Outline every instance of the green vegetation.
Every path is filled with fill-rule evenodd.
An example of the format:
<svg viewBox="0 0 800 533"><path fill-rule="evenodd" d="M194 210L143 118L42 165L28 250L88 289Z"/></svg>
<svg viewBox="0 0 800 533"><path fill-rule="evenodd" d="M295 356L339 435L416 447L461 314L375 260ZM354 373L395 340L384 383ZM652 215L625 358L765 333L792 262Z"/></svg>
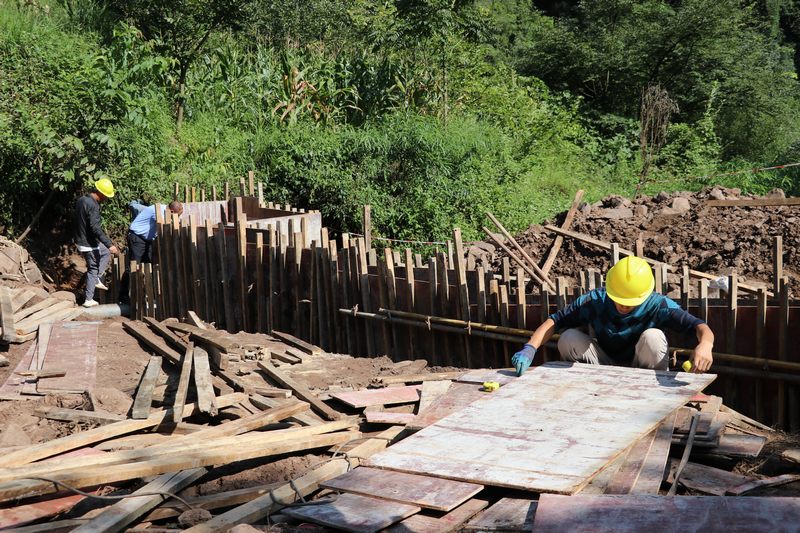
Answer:
<svg viewBox="0 0 800 533"><path fill-rule="evenodd" d="M49 5L30 0L0 0L0 203L0 227L12 237L20 234L44 204L49 226L62 226L76 195L97 177L112 176L120 192L106 211L107 222L118 231L124 229L128 199L168 200L175 181L209 189L254 170L272 200L321 209L327 224L338 231L358 231L362 204L371 203L377 233L397 238L442 239L457 224L468 239L479 238L485 210L492 210L515 231L565 208L577 187L586 189L589 200L611 193L633 195L641 178L645 193L720 183L759 193L776 186L799 193L793 171L707 177L723 171L800 161L800 92L797 77L800 1L692 0L586 0L578 2L459 0L250 0L237 2L189 0L151 1L65 0ZM658 84L677 105L663 148L654 157L645 182L641 177L639 117L642 92Z"/></svg>

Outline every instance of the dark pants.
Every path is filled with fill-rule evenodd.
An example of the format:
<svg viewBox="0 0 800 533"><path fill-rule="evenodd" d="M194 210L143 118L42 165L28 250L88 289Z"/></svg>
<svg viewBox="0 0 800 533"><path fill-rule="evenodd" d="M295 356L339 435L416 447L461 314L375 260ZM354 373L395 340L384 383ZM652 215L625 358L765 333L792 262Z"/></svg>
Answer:
<svg viewBox="0 0 800 533"><path fill-rule="evenodd" d="M109 250L103 243L98 243L98 248L89 252L81 252L86 262L87 270L87 278L85 292L85 301L93 300L96 285L100 278L104 273L110 260L111 255Z"/></svg>
<svg viewBox="0 0 800 533"><path fill-rule="evenodd" d="M127 237L128 251L128 261L126 264L125 271L121 279L120 294L120 303L129 303L129 290L130 262L134 260L138 264L147 263L151 263L151 259L152 241L149 241L134 233L129 232Z"/></svg>

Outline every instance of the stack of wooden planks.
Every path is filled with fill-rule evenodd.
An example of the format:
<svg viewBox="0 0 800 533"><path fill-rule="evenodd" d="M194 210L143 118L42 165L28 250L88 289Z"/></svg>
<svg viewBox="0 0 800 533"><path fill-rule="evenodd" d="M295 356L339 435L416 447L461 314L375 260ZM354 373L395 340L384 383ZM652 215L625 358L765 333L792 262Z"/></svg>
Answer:
<svg viewBox="0 0 800 533"><path fill-rule="evenodd" d="M0 340L9 343L23 343L35 338L40 325L60 321L69 321L79 316L84 311L72 302L51 297L43 298L34 290L25 288L13 289L0 285Z"/></svg>

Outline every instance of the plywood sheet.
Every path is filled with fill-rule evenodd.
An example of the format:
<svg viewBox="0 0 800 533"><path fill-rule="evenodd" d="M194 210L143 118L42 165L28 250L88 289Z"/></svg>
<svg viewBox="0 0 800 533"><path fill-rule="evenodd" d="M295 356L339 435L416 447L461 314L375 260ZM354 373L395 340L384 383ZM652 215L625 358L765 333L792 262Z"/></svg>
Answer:
<svg viewBox="0 0 800 533"><path fill-rule="evenodd" d="M330 396L352 407L359 408L367 407L377 405L389 405L416 402L420 398L421 385L413 385L409 386L390 387L378 389L371 389L348 392L334 393Z"/></svg>
<svg viewBox="0 0 800 533"><path fill-rule="evenodd" d="M415 505L434 510L449 511L471 498L483 489L482 485L462 482L427 476L388 471L366 467L359 467L347 473L325 482L320 486L336 490Z"/></svg>
<svg viewBox="0 0 800 533"><path fill-rule="evenodd" d="M466 407L477 400L488 398L490 393L482 392L479 385L472 383L457 383L452 383L448 391L430 404L424 411L420 411L416 418L408 424L412 428L424 428L444 418L449 415Z"/></svg>
<svg viewBox="0 0 800 533"><path fill-rule="evenodd" d="M355 533L374 533L420 511L420 507L351 494L341 494L336 499L329 503L284 508L283 514L322 525Z"/></svg>
<svg viewBox="0 0 800 533"><path fill-rule="evenodd" d="M537 506L537 501L529 499L517 498L502 498L483 513L471 521L465 526L465 530L470 531L526 532L531 531Z"/></svg>
<svg viewBox="0 0 800 533"><path fill-rule="evenodd" d="M471 499L459 507L439 518L420 514L416 514L394 525L390 528L386 530L386 533L449 533L455 531L461 531L464 523L476 514L488 506L489 501L482 499Z"/></svg>
<svg viewBox="0 0 800 533"><path fill-rule="evenodd" d="M369 465L388 469L424 474L490 485L542 492L573 494L633 443L657 427L665 418L713 380L716 375L679 373L639 369L553 362L541 366L463 409L448 416L371 458Z"/></svg>
<svg viewBox="0 0 800 533"><path fill-rule="evenodd" d="M800 498L779 497L771 498L748 497L686 496L627 495L569 496L545 494L540 497L532 531L539 533L585 533L657 531L661 533L683 533L689 531L722 531L731 532L770 531L796 531L800 522Z"/></svg>
<svg viewBox="0 0 800 533"><path fill-rule="evenodd" d="M99 322L53 322L45 356L43 370L66 370L65 376L52 378L43 378L38 381L37 388L38 392L81 392L93 389L96 379L96 361L97 339Z"/></svg>

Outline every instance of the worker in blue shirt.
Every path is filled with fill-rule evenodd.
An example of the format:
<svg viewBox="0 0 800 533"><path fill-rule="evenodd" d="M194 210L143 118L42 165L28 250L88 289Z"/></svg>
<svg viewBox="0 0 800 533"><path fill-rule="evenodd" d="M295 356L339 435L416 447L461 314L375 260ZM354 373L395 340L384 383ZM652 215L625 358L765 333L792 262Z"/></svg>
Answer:
<svg viewBox="0 0 800 533"><path fill-rule="evenodd" d="M655 281L649 264L639 257L629 256L621 260L609 270L606 279L606 287L588 292L563 309L549 316L547 320L536 329L528 342L511 359L519 377L530 366L538 349L557 331L561 332L558 342L558 349L563 360L582 363L627 366L660 370L668 370L668 344L663 328L681 332L695 331L698 341L692 357L693 371L699 373L707 372L712 365L713 333L706 323L690 314L670 298L654 292ZM577 328L590 325L596 336L596 340Z"/></svg>
<svg viewBox="0 0 800 533"><path fill-rule="evenodd" d="M130 225L127 237L128 251L128 261L125 272L121 280L120 297L120 303L129 303L129 284L130 262L134 260L138 264L151 262L152 243L156 237L156 216L155 205L147 206L133 200L129 205L135 215ZM162 214L166 214L167 208L171 214L181 215L183 211L183 205L178 201L173 201L166 206L161 205Z"/></svg>

